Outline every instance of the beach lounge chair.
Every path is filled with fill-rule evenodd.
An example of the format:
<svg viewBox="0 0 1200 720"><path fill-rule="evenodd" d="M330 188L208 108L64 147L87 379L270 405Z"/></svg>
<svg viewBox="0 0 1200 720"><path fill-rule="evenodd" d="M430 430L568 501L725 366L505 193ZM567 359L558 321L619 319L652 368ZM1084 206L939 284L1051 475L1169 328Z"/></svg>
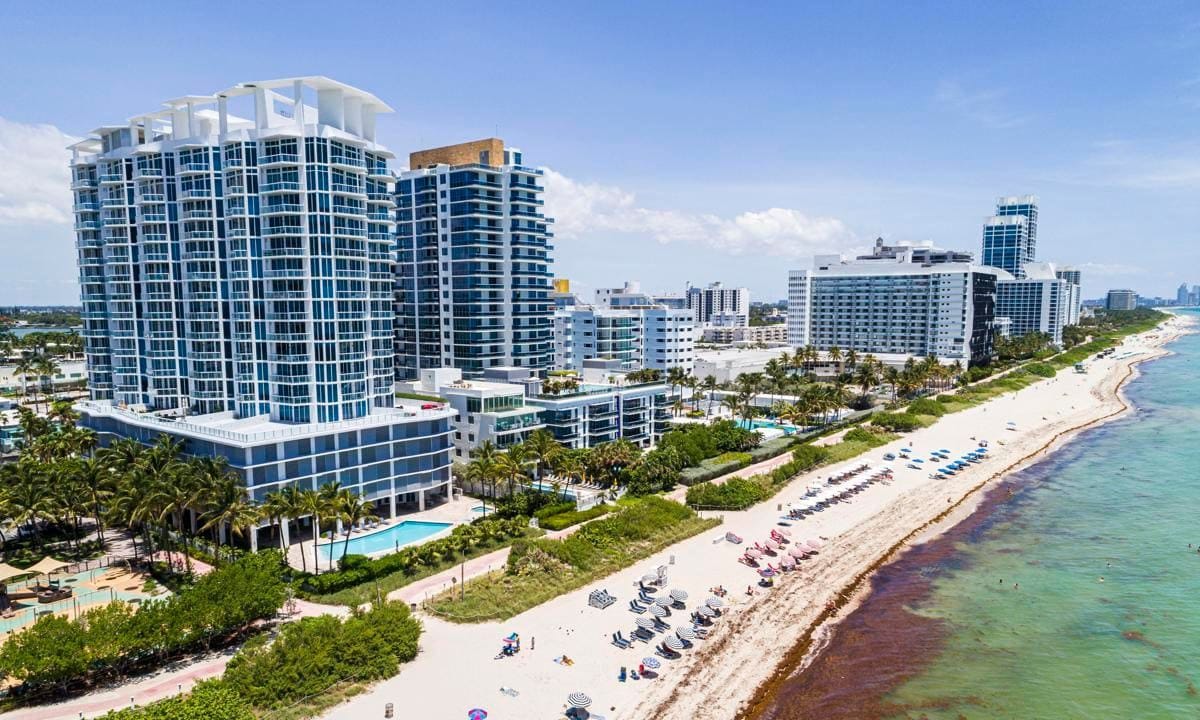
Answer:
<svg viewBox="0 0 1200 720"><path fill-rule="evenodd" d="M630 647L630 643L620 637L618 633L614 633L611 637L612 637L612 644L617 647L621 649L627 649Z"/></svg>
<svg viewBox="0 0 1200 720"><path fill-rule="evenodd" d="M642 606L635 600L630 600L629 607L630 611L639 614L646 612L646 607Z"/></svg>
<svg viewBox="0 0 1200 720"><path fill-rule="evenodd" d="M614 597L605 590L595 590L590 593L588 602L590 606L600 609L605 609L616 602L616 598Z"/></svg>
<svg viewBox="0 0 1200 720"><path fill-rule="evenodd" d="M653 639L654 635L650 630L638 627L631 631L631 637L637 640L648 643Z"/></svg>

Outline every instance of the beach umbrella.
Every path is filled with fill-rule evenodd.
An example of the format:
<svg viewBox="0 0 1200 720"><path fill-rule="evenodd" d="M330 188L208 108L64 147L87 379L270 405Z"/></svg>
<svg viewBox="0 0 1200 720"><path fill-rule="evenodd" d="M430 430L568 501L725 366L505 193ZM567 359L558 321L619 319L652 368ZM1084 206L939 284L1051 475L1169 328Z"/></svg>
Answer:
<svg viewBox="0 0 1200 720"><path fill-rule="evenodd" d="M795 567L796 561L790 556L785 556L780 562L781 566L785 569L791 569Z"/></svg>
<svg viewBox="0 0 1200 720"><path fill-rule="evenodd" d="M712 618L716 616L716 611L712 608L706 605L702 605L698 608L697 612L701 615L708 618Z"/></svg>
<svg viewBox="0 0 1200 720"><path fill-rule="evenodd" d="M751 547L745 550L745 554L751 557L756 559L761 558L763 554L760 550Z"/></svg>
<svg viewBox="0 0 1200 720"><path fill-rule="evenodd" d="M652 605L649 609L650 613L656 617L661 618L667 616L669 612L665 607L658 605Z"/></svg>
<svg viewBox="0 0 1200 720"><path fill-rule="evenodd" d="M823 542L820 540L815 538L811 538L805 541L811 547L819 549L823 546Z"/></svg>
<svg viewBox="0 0 1200 720"><path fill-rule="evenodd" d="M773 550L778 550L781 546L779 542L773 539L767 539L764 544L769 548Z"/></svg>
<svg viewBox="0 0 1200 720"><path fill-rule="evenodd" d="M903 452L911 452L913 451L909 448L901 448L900 451Z"/></svg>
<svg viewBox="0 0 1200 720"><path fill-rule="evenodd" d="M769 567L767 568L763 568L758 571L761 576L767 578L773 577L777 574L776 571Z"/></svg>
<svg viewBox="0 0 1200 720"><path fill-rule="evenodd" d="M644 617L637 617L634 621L636 626L643 629L652 629L654 626L654 622L650 618Z"/></svg>
<svg viewBox="0 0 1200 720"><path fill-rule="evenodd" d="M791 537L791 531L786 528L777 528L777 532L785 537Z"/></svg>
<svg viewBox="0 0 1200 720"><path fill-rule="evenodd" d="M586 708L590 706L593 700L583 692L574 692L569 695L568 700L568 704L573 708Z"/></svg>
<svg viewBox="0 0 1200 720"><path fill-rule="evenodd" d="M670 597L657 597L654 601L655 605L665 608L671 605L673 601Z"/></svg>
<svg viewBox="0 0 1200 720"><path fill-rule="evenodd" d="M796 558L802 558L807 554L808 550L807 548L802 546L797 545L792 547L789 551L790 555Z"/></svg>
<svg viewBox="0 0 1200 720"><path fill-rule="evenodd" d="M711 608L717 609L723 607L725 604L721 598L716 596L712 596L705 601L705 605Z"/></svg>
<svg viewBox="0 0 1200 720"><path fill-rule="evenodd" d="M925 461L924 459L916 458L915 459L914 457L913 462L918 463L924 463Z"/></svg>
<svg viewBox="0 0 1200 720"><path fill-rule="evenodd" d="M678 637L672 636L668 636L664 641L665 646L672 650L677 651L684 649L684 644Z"/></svg>
<svg viewBox="0 0 1200 720"><path fill-rule="evenodd" d="M676 601L681 603L686 601L689 596L687 592L681 589L672 589L669 594L672 599Z"/></svg>
<svg viewBox="0 0 1200 720"><path fill-rule="evenodd" d="M657 582L658 577L654 574L646 574L642 576L641 581L644 584L652 584Z"/></svg>
<svg viewBox="0 0 1200 720"><path fill-rule="evenodd" d="M645 667L651 669L657 669L661 667L661 663L657 658L650 656L641 659L641 664Z"/></svg>
<svg viewBox="0 0 1200 720"><path fill-rule="evenodd" d="M468 720L485 720L488 716L487 711L479 708L476 708L468 711L467 716Z"/></svg>
<svg viewBox="0 0 1200 720"><path fill-rule="evenodd" d="M682 626L676 629L676 634L680 639L691 640L696 638L696 632L690 627L686 626Z"/></svg>

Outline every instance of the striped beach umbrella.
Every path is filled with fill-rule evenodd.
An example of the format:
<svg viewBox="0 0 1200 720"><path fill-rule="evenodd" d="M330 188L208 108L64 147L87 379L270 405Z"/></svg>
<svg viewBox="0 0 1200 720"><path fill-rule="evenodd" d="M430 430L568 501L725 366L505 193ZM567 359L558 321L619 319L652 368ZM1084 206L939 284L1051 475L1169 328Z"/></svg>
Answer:
<svg viewBox="0 0 1200 720"><path fill-rule="evenodd" d="M652 605L649 609L650 613L656 617L661 618L666 616L670 613L666 608L660 605Z"/></svg>
<svg viewBox="0 0 1200 720"><path fill-rule="evenodd" d="M682 603L686 601L689 596L687 592L681 589L672 589L669 594L669 595L674 601Z"/></svg>
<svg viewBox="0 0 1200 720"><path fill-rule="evenodd" d="M661 663L656 657L649 656L642 659L641 663L644 667L652 669L657 669L661 667Z"/></svg>
<svg viewBox="0 0 1200 720"><path fill-rule="evenodd" d="M696 638L696 632L690 627L686 626L682 626L676 629L676 634L680 639L691 640Z"/></svg>
<svg viewBox="0 0 1200 720"><path fill-rule="evenodd" d="M668 636L664 641L664 645L670 649L676 651L684 650L684 644L678 637L672 636Z"/></svg>
<svg viewBox="0 0 1200 720"><path fill-rule="evenodd" d="M672 604L673 600L669 597L658 597L654 599L654 604L661 607L667 607Z"/></svg>
<svg viewBox="0 0 1200 720"><path fill-rule="evenodd" d="M708 598L705 602L707 606L714 609L723 607L725 604L721 597L713 596Z"/></svg>
<svg viewBox="0 0 1200 720"><path fill-rule="evenodd" d="M637 617L634 621L636 626L643 629L650 629L654 627L654 622L650 618L644 617Z"/></svg>
<svg viewBox="0 0 1200 720"><path fill-rule="evenodd" d="M574 708L588 708L592 703L592 699L587 694L580 692L574 692L569 695L568 700L569 705Z"/></svg>
<svg viewBox="0 0 1200 720"><path fill-rule="evenodd" d="M716 611L708 605L702 605L698 608L697 612L703 616L711 618L716 616Z"/></svg>

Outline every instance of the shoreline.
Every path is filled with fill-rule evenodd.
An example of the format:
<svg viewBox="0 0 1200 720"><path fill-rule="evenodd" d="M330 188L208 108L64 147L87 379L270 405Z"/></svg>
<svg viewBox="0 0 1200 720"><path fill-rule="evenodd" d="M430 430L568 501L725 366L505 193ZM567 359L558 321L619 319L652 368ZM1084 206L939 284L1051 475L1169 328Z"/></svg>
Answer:
<svg viewBox="0 0 1200 720"><path fill-rule="evenodd" d="M560 717L569 693L583 691L594 699L593 712L611 720L707 718L711 720L754 717L777 675L786 678L809 652L817 649L865 592L874 573L901 550L957 525L975 509L987 489L1018 467L1052 451L1083 429L1123 412L1128 405L1119 392L1140 363L1168 352L1161 347L1189 328L1185 318L1175 317L1144 333L1123 339L1122 347L1133 355L1090 362L1087 375L1064 370L1058 375L952 415L854 459L797 476L772 499L743 511L722 513L723 525L667 548L633 565L500 622L453 624L421 612L425 630L419 656L396 676L325 712L324 717L354 719L380 715L386 702L400 703L410 717L460 717L471 707L485 707L493 720ZM808 483L865 462L879 467L882 455L908 445L919 450L975 448L974 435L991 440L990 460L942 481L894 462L895 478L792 525L795 539L828 538L822 551L779 579L770 591L741 592L759 576L736 560L745 548L723 541L726 530L761 543ZM665 662L656 680L620 681L619 671L654 653L653 645L637 643L634 650L620 650L610 643L612 633L631 630L635 616L626 609L639 577L661 565L670 569L668 587L688 591L690 609L719 584L729 589L725 611L710 636L676 660ZM501 637L517 631L530 645L513 658L494 660ZM597 589L608 589L619 601L606 611L588 607L587 594ZM570 666L553 661L564 654L575 660ZM1018 421L1017 432L1006 432L1006 421Z"/></svg>
<svg viewBox="0 0 1200 720"><path fill-rule="evenodd" d="M1115 420L1134 409L1124 392L1124 386L1140 375L1138 365L1170 354L1164 351L1134 359L1116 385L1113 398L1121 406L1107 414L1078 426L1060 431L1039 448L998 471L972 488L949 508L893 545L876 561L834 595L847 598L827 611L810 626L794 652L780 660L774 673L757 688L749 705L739 709L734 720L755 720L771 706L782 683L808 669L829 644L842 621L863 604L872 592L871 582L882 568L892 565L909 549L942 537L957 528L973 516L987 500L988 493L1001 485L1009 476L1047 459L1086 431ZM788 662L797 656L796 663Z"/></svg>
<svg viewBox="0 0 1200 720"><path fill-rule="evenodd" d="M1184 334L1195 332L1195 322L1177 315L1149 331L1125 339L1124 344L1139 341L1146 344L1145 352L1121 359L1108 372L1116 376L1099 382L1088 394L1097 402L1083 409L1080 419L1061 428L1046 427L1053 434L1013 458L1006 458L1003 469L991 471L987 477L957 490L949 505L907 532L877 553L848 578L839 578L829 585L837 589L824 592L830 604L809 612L792 643L753 677L727 677L728 682L713 682L713 677L677 683L664 698L645 698L631 718L735 718L739 720L757 720L769 708L780 687L790 678L806 670L828 644L841 621L866 600L878 571L894 562L906 550L943 535L970 517L986 499L987 491L1003 482L1008 476L1048 457L1084 431L1114 420L1133 409L1123 388L1140 374L1139 364L1171 354L1165 346ZM721 658L723 647L706 645L689 675L698 678L729 658ZM769 628L772 616L788 612L784 602L771 603L768 599L758 619ZM758 628L744 627L756 636L750 643L760 647L760 658L766 654ZM1027 391L1044 386L1071 371L1065 370L1057 376L1030 387ZM978 408L995 404L999 397ZM927 429L936 431L941 422ZM740 670L753 669L747 663ZM831 543L844 539L836 536Z"/></svg>

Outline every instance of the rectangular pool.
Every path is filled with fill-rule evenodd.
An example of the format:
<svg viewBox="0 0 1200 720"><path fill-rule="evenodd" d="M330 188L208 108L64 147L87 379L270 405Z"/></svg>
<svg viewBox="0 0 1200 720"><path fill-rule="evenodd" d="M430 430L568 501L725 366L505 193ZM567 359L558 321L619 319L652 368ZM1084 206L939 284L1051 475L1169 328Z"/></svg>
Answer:
<svg viewBox="0 0 1200 720"><path fill-rule="evenodd" d="M417 521L404 521L386 528L369 534L352 537L349 541L348 553L353 554L368 555L390 551L425 540L452 527L452 523ZM321 544L320 549L321 554L335 561L342 556L347 541L343 538L335 541Z"/></svg>

